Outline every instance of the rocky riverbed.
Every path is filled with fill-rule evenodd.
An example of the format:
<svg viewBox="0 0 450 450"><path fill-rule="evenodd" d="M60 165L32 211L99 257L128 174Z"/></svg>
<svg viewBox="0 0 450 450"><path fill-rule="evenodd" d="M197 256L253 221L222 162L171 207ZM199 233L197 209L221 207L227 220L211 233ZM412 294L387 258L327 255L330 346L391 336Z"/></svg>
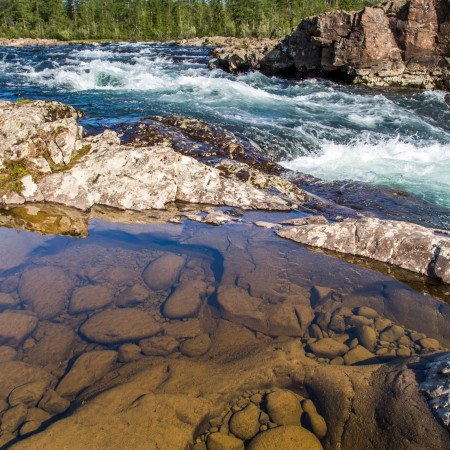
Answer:
<svg viewBox="0 0 450 450"><path fill-rule="evenodd" d="M450 347L449 306L384 275L311 252L290 241L294 241L377 259L449 282L449 238L446 233L406 223L380 220L318 197L295 184L289 172L264 157L257 148L224 129L179 116L157 116L90 135L76 122L84 113L58 102L0 102L2 212L0 250L0 444L13 448L123 448L132 445L165 448L296 448L307 440L312 448L365 447L369 441L378 449L389 445L445 448L450 440L442 398L437 421L419 388L427 364ZM448 297L447 285L438 281L442 298ZM434 392L428 379L427 392Z"/></svg>

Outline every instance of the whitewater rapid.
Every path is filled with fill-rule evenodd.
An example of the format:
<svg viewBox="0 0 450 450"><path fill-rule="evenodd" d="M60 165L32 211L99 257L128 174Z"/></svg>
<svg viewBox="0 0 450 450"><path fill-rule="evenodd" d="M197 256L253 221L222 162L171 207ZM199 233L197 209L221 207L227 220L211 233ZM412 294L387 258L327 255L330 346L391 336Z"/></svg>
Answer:
<svg viewBox="0 0 450 450"><path fill-rule="evenodd" d="M0 49L0 98L10 100L25 98L44 98L66 102L88 112L83 124L94 129L134 120L153 114L177 114L199 118L241 134L255 142L266 154L286 167L313 175L327 181L350 180L406 191L428 202L450 208L450 107L446 104L444 92L396 91L337 85L323 80L292 82L266 77L258 73L235 76L220 71L207 69L208 50L197 48L179 48L164 44L145 44L113 43L98 47L74 46L39 49Z"/></svg>

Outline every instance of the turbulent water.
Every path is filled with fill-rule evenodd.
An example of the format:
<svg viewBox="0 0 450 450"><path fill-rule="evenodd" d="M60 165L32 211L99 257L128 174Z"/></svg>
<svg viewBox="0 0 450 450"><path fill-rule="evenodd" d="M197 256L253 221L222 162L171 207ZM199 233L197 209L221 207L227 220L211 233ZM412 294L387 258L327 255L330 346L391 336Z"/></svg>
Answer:
<svg viewBox="0 0 450 450"><path fill-rule="evenodd" d="M450 209L450 107L445 103L445 92L429 92L384 90L338 85L322 80L295 82L266 77L258 73L235 76L207 68L208 50L199 48L179 48L164 44L135 44L113 43L98 47L78 46L48 48L0 49L0 98L9 100L42 98L58 100L80 108L87 112L83 125L96 130L122 122L131 121L153 114L179 114L199 118L242 134L253 140L264 152L287 167L311 174L325 180L352 180L409 192L432 204Z"/></svg>

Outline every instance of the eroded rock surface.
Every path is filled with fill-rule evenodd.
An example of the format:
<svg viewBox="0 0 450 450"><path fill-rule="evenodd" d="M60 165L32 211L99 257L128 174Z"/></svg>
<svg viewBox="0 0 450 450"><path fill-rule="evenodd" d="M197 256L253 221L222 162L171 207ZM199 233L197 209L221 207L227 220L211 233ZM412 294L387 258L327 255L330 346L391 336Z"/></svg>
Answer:
<svg viewBox="0 0 450 450"><path fill-rule="evenodd" d="M244 50L234 47L214 50L219 58L218 65L230 71L247 70L258 68L263 72L270 75L321 76L375 86L409 86L419 88L450 88L450 51L449 42L450 6L447 0L411 0L407 1L389 1L373 7L366 7L358 12L333 11L304 19L287 38L267 52L261 50L259 44Z"/></svg>
<svg viewBox="0 0 450 450"><path fill-rule="evenodd" d="M438 278L445 282L450 284L450 237L446 234L410 223L382 220L374 218L365 218L357 220L349 219L343 222L324 225L308 225L297 227L288 227L277 231L278 235L304 244L350 254L357 255L389 263L419 273Z"/></svg>

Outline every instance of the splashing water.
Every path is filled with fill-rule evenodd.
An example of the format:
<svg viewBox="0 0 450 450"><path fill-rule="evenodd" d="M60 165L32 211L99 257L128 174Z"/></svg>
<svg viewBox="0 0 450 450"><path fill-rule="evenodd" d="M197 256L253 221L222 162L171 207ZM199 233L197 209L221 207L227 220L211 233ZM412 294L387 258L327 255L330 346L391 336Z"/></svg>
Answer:
<svg viewBox="0 0 450 450"><path fill-rule="evenodd" d="M450 111L443 92L430 92L379 90L350 86L345 87L321 80L294 82L265 77L257 72L234 77L219 70L208 71L208 49L172 47L168 44L143 44L113 43L97 47L75 46L48 48L0 49L0 98L10 100L21 98L43 98L65 102L88 112L82 124L95 130L154 114L179 114L199 118L244 135L256 143L266 154L290 168L314 175L325 180L351 180L399 189L415 194L428 202L450 209Z"/></svg>

